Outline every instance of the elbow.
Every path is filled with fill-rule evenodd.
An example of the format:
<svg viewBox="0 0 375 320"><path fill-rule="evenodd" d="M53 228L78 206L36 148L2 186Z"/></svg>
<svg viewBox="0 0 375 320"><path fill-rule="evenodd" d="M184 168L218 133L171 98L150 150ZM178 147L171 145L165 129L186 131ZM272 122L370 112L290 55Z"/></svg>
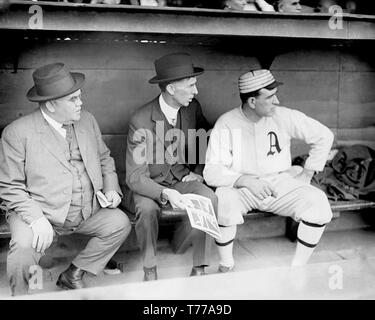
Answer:
<svg viewBox="0 0 375 320"><path fill-rule="evenodd" d="M327 138L330 148L332 147L334 140L335 137L333 132L329 129L327 131Z"/></svg>

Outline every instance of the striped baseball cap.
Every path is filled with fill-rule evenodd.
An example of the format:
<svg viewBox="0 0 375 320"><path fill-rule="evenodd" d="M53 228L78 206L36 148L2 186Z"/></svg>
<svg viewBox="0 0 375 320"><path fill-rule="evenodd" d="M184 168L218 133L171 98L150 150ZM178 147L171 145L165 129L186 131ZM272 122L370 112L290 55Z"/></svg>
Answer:
<svg viewBox="0 0 375 320"><path fill-rule="evenodd" d="M240 93L248 93L256 91L260 89L265 88L270 90L284 83L276 81L272 74L269 70L263 69L259 70L253 70L241 75L238 82L239 88Z"/></svg>

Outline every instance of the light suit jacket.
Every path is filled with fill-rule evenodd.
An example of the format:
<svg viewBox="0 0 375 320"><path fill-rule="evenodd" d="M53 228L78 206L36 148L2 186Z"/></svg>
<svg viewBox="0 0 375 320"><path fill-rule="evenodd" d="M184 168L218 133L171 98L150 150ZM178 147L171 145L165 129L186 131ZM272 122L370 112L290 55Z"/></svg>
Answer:
<svg viewBox="0 0 375 320"><path fill-rule="evenodd" d="M165 188L162 184L169 173L171 167L166 158L173 157L171 145L173 143L179 144L177 150L185 150L185 157L178 163L186 165L186 175L191 171L201 175L204 167L205 151L200 154L197 145L196 135L194 135L195 130L204 129L203 135L207 134L210 126L203 114L199 102L194 98L188 107L182 107L179 109L180 117L180 126L183 138L173 142L172 139L168 139L168 128L167 121L161 110L159 102L159 96L136 111L130 120L127 141L126 168L126 181L128 186L132 191L154 200L160 202L160 193ZM147 161L137 161L136 156L143 152Z"/></svg>
<svg viewBox="0 0 375 320"><path fill-rule="evenodd" d="M53 129L44 118L39 108L33 113L16 120L5 128L2 135L0 147L0 198L5 206L8 214L12 212L18 213L25 222L30 223L44 215L54 225L59 226L63 225L69 210L72 194L73 176L63 151L52 131ZM119 185L114 162L109 150L103 141L99 127L94 117L86 111L82 111L80 120L74 123L75 132L83 161L95 193L99 190L107 191L114 190L122 195ZM93 200L93 213L99 209L99 205L94 195Z"/></svg>

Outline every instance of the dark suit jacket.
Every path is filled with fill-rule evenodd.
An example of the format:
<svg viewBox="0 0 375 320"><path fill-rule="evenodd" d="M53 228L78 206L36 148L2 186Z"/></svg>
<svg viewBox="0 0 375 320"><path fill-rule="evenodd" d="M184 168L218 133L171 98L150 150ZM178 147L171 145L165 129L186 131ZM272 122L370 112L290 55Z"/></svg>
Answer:
<svg viewBox="0 0 375 320"><path fill-rule="evenodd" d="M204 136L201 142L204 146L203 151L205 153L207 142L203 141L210 127L202 112L199 102L194 98L188 107L181 107L179 110L179 119L176 126L181 128L181 134L178 138L178 131L167 131L171 128L161 110L159 103L159 96L153 100L140 108L134 113L130 121L127 145L126 164L126 181L129 188L136 193L160 202L160 192L166 187L162 185L169 173L173 165L170 159L174 157L173 151L178 150L180 156L178 162L184 166L179 166L179 173L185 175L192 171L202 175L205 154L199 154L197 150L197 136L195 132L201 129L200 133ZM174 132L177 140L171 139ZM185 151L185 157L182 156Z"/></svg>

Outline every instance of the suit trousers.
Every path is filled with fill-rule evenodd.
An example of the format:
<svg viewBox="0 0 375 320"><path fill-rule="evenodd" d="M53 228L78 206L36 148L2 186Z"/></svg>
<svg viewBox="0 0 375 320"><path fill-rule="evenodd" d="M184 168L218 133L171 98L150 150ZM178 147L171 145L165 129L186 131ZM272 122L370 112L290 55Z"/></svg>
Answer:
<svg viewBox="0 0 375 320"><path fill-rule="evenodd" d="M119 209L111 209L105 208L98 211L86 220L82 221L77 227L68 229L54 228L54 235L75 233L88 235L90 238L85 248L76 256L72 262L75 266L86 271L96 275L101 272L114 254L125 240L130 232L131 228L130 222L126 214ZM11 233L10 248L7 259L7 273L11 290L13 295L25 294L28 292L30 275L30 267L37 265L42 255L32 248L33 233L31 228L17 214L13 213L8 217Z"/></svg>
<svg viewBox="0 0 375 320"><path fill-rule="evenodd" d="M144 266L149 268L157 265L156 253L157 249L157 241L159 228L158 219L161 209L158 203L152 199L138 194L134 192L129 192L126 204L127 210L134 214L135 228L137 239L143 259ZM202 231L195 229L190 229L192 233L193 251L193 266L205 266L209 265L210 250L212 242L212 238ZM188 182L179 182L167 187L178 191L182 194L191 193L201 195L209 198L212 202L216 214L217 210L217 198L213 190L198 181L192 181ZM190 224L187 218L181 223L186 223L189 228Z"/></svg>

